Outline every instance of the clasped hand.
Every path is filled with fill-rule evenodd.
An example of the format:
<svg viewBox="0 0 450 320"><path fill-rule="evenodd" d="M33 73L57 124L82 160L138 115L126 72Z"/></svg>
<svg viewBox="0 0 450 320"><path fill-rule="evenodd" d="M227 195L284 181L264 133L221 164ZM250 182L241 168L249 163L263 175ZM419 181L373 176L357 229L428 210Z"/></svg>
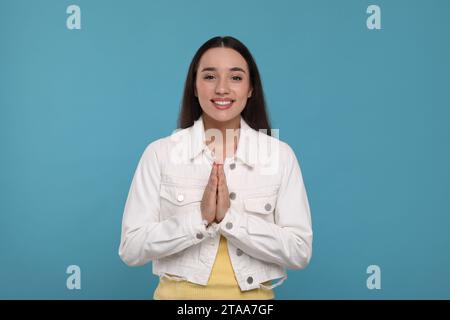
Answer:
<svg viewBox="0 0 450 320"><path fill-rule="evenodd" d="M226 178L224 173L223 164L218 164L214 163L211 171L207 186L206 186L201 203L201 211L203 220L206 220L209 224L213 222L217 222L218 223L222 221L224 217L230 206L229 192L227 187Z"/></svg>

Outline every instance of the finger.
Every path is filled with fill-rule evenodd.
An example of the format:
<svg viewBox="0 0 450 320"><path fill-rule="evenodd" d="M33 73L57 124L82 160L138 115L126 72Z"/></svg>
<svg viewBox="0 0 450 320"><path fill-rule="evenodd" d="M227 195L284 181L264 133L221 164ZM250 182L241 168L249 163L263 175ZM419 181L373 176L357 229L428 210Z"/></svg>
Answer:
<svg viewBox="0 0 450 320"><path fill-rule="evenodd" d="M217 164L214 162L212 166L210 174L210 178L216 175L217 173Z"/></svg>
<svg viewBox="0 0 450 320"><path fill-rule="evenodd" d="M217 170L218 172L217 164L214 163L212 167L209 179L208 183L209 182L210 182L214 181L217 177Z"/></svg>
<svg viewBox="0 0 450 320"><path fill-rule="evenodd" d="M229 195L228 188L225 186L218 188L218 201L221 203L227 203L229 200Z"/></svg>
<svg viewBox="0 0 450 320"><path fill-rule="evenodd" d="M219 179L219 183L221 184L225 184L226 186L226 177L224 172L223 165L220 165L219 168L218 173Z"/></svg>
<svg viewBox="0 0 450 320"><path fill-rule="evenodd" d="M217 174L217 168L216 164L213 164L213 165L208 182L207 187L209 191L209 192L216 193L218 181Z"/></svg>
<svg viewBox="0 0 450 320"><path fill-rule="evenodd" d="M227 184L223 184L218 186L218 197L220 201L225 200L228 196L228 189L226 185Z"/></svg>
<svg viewBox="0 0 450 320"><path fill-rule="evenodd" d="M217 178L215 177L213 177L211 183L209 185L209 192L214 196L216 195L217 191Z"/></svg>
<svg viewBox="0 0 450 320"><path fill-rule="evenodd" d="M218 168L218 185L219 189L223 184L224 182L223 173L223 169L221 165L219 165Z"/></svg>
<svg viewBox="0 0 450 320"><path fill-rule="evenodd" d="M228 193L228 189L226 181L226 178L224 173L223 166L221 167L223 168L219 168L219 176L218 193L219 193L221 197L227 197Z"/></svg>

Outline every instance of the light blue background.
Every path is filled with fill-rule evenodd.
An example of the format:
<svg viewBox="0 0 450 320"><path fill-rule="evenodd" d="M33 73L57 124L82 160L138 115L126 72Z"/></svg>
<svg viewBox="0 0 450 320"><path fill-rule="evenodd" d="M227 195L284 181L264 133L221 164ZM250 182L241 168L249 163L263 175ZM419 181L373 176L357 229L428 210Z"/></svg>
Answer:
<svg viewBox="0 0 450 320"><path fill-rule="evenodd" d="M450 78L450 2L442 0L429 1L343 1L196 1L32 1L0 0L0 153L0 299L151 299L158 279L151 274L151 266L128 268L117 255L122 214L131 180L142 152L151 141L170 134L175 127L187 68L194 53L203 42L216 35L232 35L243 41L253 53L261 72L273 126L280 129L280 138L291 145L299 158L311 206L315 236L313 257L308 268L302 271L289 271L289 279L275 291L278 299L450 299L450 293L450 170ZM365 9L371 4L380 5L382 14L382 30L367 30ZM82 290L66 289L66 267L72 264L80 265L82 274ZM66 29L66 9L71 3L81 6L82 30ZM373 264L381 266L381 290L368 290L366 268Z"/></svg>

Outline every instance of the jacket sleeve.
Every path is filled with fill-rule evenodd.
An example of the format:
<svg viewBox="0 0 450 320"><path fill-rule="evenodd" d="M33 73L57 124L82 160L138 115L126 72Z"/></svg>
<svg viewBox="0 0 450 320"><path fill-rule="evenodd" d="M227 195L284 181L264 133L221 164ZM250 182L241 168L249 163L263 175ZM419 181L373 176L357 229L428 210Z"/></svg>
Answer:
<svg viewBox="0 0 450 320"><path fill-rule="evenodd" d="M284 156L286 160L283 169L283 174L275 208L275 223L268 222L259 217L238 212L231 208L220 223L219 232L225 236L229 241L249 255L255 258L280 265L290 269L302 269L308 265L312 254L312 240L313 236L310 211L309 205L300 167L294 152L289 145L284 144Z"/></svg>
<svg viewBox="0 0 450 320"><path fill-rule="evenodd" d="M132 266L137 266L145 264L150 261L168 256L181 251L204 240L208 232L202 221L201 213L199 208L195 208L183 215L175 215L166 220L159 221L160 213L160 194L161 172L157 154L160 139L147 146L140 159L131 184L125 206L122 222L121 240L119 250L119 255L126 264ZM199 236L200 232L204 236Z"/></svg>

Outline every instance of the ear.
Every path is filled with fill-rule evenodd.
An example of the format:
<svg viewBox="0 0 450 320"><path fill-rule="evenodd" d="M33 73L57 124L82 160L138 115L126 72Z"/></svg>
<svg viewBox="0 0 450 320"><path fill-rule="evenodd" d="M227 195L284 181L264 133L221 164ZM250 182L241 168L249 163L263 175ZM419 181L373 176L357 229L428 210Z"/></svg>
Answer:
<svg viewBox="0 0 450 320"><path fill-rule="evenodd" d="M248 94L248 98L251 98L253 92L253 88L251 89L250 90Z"/></svg>

